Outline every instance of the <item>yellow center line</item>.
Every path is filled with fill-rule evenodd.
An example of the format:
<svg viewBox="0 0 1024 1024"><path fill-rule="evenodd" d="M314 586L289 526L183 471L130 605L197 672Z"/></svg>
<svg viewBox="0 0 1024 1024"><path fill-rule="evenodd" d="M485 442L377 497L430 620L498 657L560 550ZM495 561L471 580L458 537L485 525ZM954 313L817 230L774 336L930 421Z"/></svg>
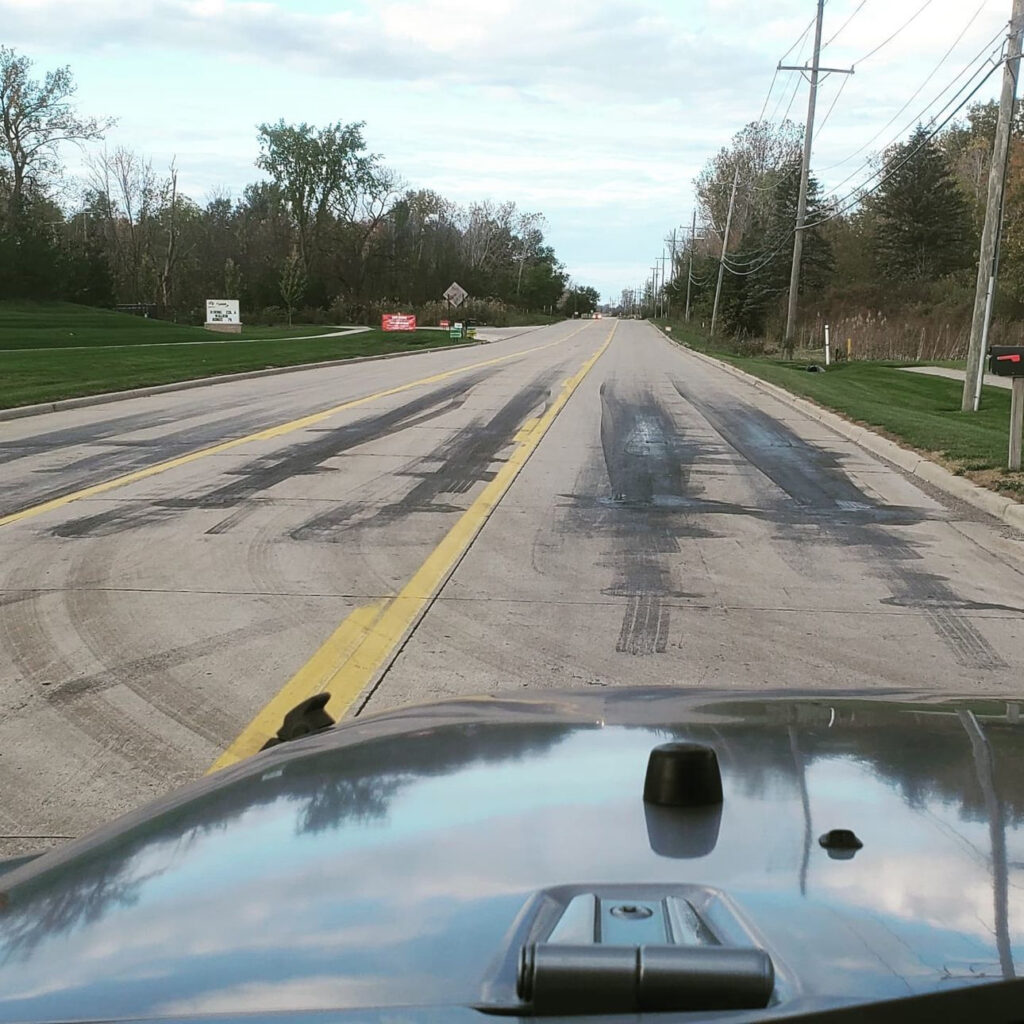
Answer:
<svg viewBox="0 0 1024 1024"><path fill-rule="evenodd" d="M564 337L552 342L436 374L359 398L241 437L232 439L101 482L4 516L0 516L0 528L65 506L73 502L97 496L117 488L140 481L194 462L206 457L219 454L253 442L272 439L313 426L341 412L421 386L439 382L470 370L494 365L562 344L584 329L585 324Z"/></svg>
<svg viewBox="0 0 1024 1024"><path fill-rule="evenodd" d="M514 438L515 449L492 480L485 487L397 595L355 609L316 652L279 691L211 767L209 773L225 768L257 752L279 727L287 711L312 695L329 690L332 696L325 710L338 720L345 715L361 695L380 676L480 532L566 403L611 343L615 330L614 325L599 349L585 361L578 372L563 384L562 390L540 418L526 421Z"/></svg>

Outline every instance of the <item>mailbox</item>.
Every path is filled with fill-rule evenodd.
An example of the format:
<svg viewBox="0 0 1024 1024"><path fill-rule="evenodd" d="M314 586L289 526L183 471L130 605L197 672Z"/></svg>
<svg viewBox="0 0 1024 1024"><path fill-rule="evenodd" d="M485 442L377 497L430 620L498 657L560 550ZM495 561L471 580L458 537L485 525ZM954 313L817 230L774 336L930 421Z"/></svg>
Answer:
<svg viewBox="0 0 1024 1024"><path fill-rule="evenodd" d="M1024 347L1018 346L992 346L989 351L989 372L996 375L1010 377L1024 377Z"/></svg>

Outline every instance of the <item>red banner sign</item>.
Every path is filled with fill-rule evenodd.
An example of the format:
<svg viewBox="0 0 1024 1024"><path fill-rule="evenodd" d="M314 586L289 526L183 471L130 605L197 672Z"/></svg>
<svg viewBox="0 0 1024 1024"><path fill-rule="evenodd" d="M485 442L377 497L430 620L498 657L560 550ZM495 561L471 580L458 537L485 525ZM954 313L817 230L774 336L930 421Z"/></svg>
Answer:
<svg viewBox="0 0 1024 1024"><path fill-rule="evenodd" d="M450 328L450 321L446 319L439 320L439 326L442 328Z"/></svg>
<svg viewBox="0 0 1024 1024"><path fill-rule="evenodd" d="M416 315L394 314L382 314L382 321L381 326L383 331L415 331L417 328Z"/></svg>

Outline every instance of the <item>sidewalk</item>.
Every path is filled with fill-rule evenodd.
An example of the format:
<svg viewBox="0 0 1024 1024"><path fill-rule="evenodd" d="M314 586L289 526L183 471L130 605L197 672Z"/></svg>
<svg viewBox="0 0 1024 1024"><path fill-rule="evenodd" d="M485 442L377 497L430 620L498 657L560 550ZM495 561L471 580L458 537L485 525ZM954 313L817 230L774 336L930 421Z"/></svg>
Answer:
<svg viewBox="0 0 1024 1024"><path fill-rule="evenodd" d="M952 368L921 366L900 368L905 371L927 375L943 377L960 381L964 381L966 371ZM983 381L984 385L998 387L1011 390L1012 384L1012 378L1000 377L986 372Z"/></svg>

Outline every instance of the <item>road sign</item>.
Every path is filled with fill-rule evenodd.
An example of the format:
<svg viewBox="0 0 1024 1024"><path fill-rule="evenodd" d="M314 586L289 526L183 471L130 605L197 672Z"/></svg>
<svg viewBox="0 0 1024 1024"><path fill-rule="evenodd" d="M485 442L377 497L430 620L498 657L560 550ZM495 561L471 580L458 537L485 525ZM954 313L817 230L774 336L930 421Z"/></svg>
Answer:
<svg viewBox="0 0 1024 1024"><path fill-rule="evenodd" d="M416 315L394 314L382 314L382 321L381 325L383 331L415 331L417 327Z"/></svg>
<svg viewBox="0 0 1024 1024"><path fill-rule="evenodd" d="M460 286L457 282L453 282L443 294L443 297L454 306L458 307L463 303L468 296L468 292Z"/></svg>
<svg viewBox="0 0 1024 1024"><path fill-rule="evenodd" d="M463 335L463 322L456 322L450 327L449 336L452 339L461 339Z"/></svg>
<svg viewBox="0 0 1024 1024"><path fill-rule="evenodd" d="M450 328L450 321L447 319L441 319L439 322L439 326L444 329Z"/></svg>

